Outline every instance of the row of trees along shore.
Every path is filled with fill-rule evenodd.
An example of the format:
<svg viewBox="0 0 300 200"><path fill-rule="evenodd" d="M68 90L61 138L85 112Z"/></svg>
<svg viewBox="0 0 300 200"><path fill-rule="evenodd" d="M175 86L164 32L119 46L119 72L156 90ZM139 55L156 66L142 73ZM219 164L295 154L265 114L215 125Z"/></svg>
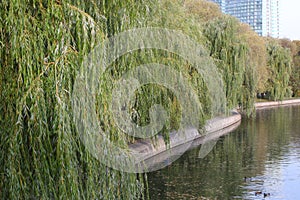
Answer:
<svg viewBox="0 0 300 200"><path fill-rule="evenodd" d="M57 0L34 0L22 1L12 0L0 2L0 123L0 199L147 199L147 174L131 174L114 170L102 164L89 153L81 142L73 120L71 97L76 73L83 67L81 64L85 56L96 46L111 36L126 30L141 27L161 27L178 30L194 39L198 43L206 47L223 78L228 110L240 104L246 117L254 114L254 103L257 93L268 92L270 100L278 100L300 94L300 41L291 41L287 39L264 38L259 36L247 25L230 16L222 14L217 5L201 0L105 0L101 1ZM143 63L161 63L171 65L187 77L198 93L199 100L202 104L199 119L201 127L212 116L210 99L205 95L207 89L203 79L191 65L177 55L160 50L141 50L124 55L111 66L104 77L105 81L96 97L98 118L101 127L109 134L109 138L118 145L125 146L129 142L134 142L135 138L120 132L113 121L111 114L107 110L107 106L111 99L112 84L125 72ZM132 120L139 125L148 124L150 119L148 110L152 104L162 104L170 114L170 118L161 132L168 142L168 132L178 128L180 119L180 109L178 99L167 89L157 85L149 84L138 90L130 108L136 112Z"/></svg>

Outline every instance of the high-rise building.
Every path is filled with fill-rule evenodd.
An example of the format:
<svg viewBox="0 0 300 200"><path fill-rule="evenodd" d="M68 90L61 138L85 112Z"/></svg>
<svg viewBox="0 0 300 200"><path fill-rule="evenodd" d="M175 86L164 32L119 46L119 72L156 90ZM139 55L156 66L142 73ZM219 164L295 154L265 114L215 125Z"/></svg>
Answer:
<svg viewBox="0 0 300 200"><path fill-rule="evenodd" d="M279 6L280 0L211 0L219 5L224 13L229 14L238 18L242 22L249 24L255 32L262 36L270 36L276 38L278 38L280 34L280 4Z"/></svg>
<svg viewBox="0 0 300 200"><path fill-rule="evenodd" d="M263 5L262 9L263 17L263 26L262 28L263 36L271 36L277 38L280 36L280 0L264 0L262 5Z"/></svg>

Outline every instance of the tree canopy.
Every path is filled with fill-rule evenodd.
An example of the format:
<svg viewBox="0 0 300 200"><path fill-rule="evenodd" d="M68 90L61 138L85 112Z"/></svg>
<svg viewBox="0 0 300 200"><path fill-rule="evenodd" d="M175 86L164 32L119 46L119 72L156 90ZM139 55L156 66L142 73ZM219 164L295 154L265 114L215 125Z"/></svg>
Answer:
<svg viewBox="0 0 300 200"><path fill-rule="evenodd" d="M222 75L228 110L241 106L243 112L249 116L254 114L255 92L270 92L270 99L278 100L299 93L300 73L300 41L279 40L260 37L246 25L233 18L222 13L216 4L202 0L140 0L136 1L130 0L76 1L72 0L60 1L35 0L29 1L2 1L0 5L0 68L0 124L1 128L0 139L0 198L5 199L134 199L146 198L144 191L147 184L146 174L131 174L115 170L102 164L90 154L80 140L80 134L73 119L71 94L78 71L82 70L82 62L86 55L105 40L123 31L141 27L159 27L178 30L187 35L206 48L211 59ZM125 134L119 130L107 108L112 98L111 92L114 82L126 72L141 64L157 62L170 65L188 79L195 90L201 105L201 111L199 115L200 129L205 124L205 120L212 117L211 109L212 101L206 94L208 89L203 78L195 69L193 65L174 53L157 50L142 50L130 52L114 62L103 77L104 83L95 97L97 101L96 106L99 123L113 142L128 149L127 143L134 142L136 138ZM171 117L160 133L168 140L169 131L178 129L182 109L179 105L178 99L167 89L159 85L149 84L136 91L128 111L137 125L141 126L150 123L149 108L155 104L162 104Z"/></svg>

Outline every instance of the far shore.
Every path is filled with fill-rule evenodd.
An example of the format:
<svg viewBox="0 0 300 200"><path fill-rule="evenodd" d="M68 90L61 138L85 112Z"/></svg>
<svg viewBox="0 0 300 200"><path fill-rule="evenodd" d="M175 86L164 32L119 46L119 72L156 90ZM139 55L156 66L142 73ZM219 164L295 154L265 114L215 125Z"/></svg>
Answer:
<svg viewBox="0 0 300 200"><path fill-rule="evenodd" d="M255 104L255 108L258 110L268 108L283 106L294 105L300 105L300 98L296 98L298 99L291 99L279 101L273 101L257 102Z"/></svg>

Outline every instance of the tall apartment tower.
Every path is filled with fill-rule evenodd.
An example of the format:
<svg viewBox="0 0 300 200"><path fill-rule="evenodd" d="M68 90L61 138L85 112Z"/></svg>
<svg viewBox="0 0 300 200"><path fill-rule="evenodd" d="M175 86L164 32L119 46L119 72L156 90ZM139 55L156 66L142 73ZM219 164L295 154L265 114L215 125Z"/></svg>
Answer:
<svg viewBox="0 0 300 200"><path fill-rule="evenodd" d="M229 14L238 18L242 22L249 24L255 32L262 36L270 36L276 38L280 37L280 0L212 0L213 2L218 3L224 13Z"/></svg>

